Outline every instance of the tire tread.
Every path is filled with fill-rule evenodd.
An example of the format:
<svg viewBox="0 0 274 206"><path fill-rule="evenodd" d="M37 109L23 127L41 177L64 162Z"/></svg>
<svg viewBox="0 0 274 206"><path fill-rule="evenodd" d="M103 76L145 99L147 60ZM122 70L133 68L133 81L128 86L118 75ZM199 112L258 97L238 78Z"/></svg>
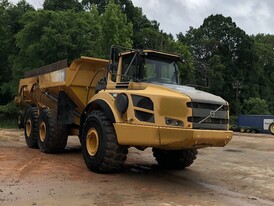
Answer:
<svg viewBox="0 0 274 206"><path fill-rule="evenodd" d="M28 147L31 148L38 148L38 108L34 107L31 107L27 109L26 114L24 121L24 123L25 125L27 121L30 118L32 125L30 136L28 138L26 131L26 125L24 127L25 140Z"/></svg>
<svg viewBox="0 0 274 206"><path fill-rule="evenodd" d="M99 162L91 159L96 157L89 156L86 150L86 145L83 145L83 156L86 164L89 169L96 172L102 173L117 172L122 170L124 162L126 158L128 151L126 146L119 145L112 122L108 119L104 112L100 110L95 110L90 113L87 117L83 127L84 132L82 132L82 142L85 142L86 134L91 124L95 122L99 123L103 133L103 137L98 137L103 139L99 140L101 145L104 141L104 146L105 150L103 151L98 150L98 153L101 153L102 157Z"/></svg>
<svg viewBox="0 0 274 206"><path fill-rule="evenodd" d="M47 128L46 132L48 132L47 136L46 134L46 138L43 143L39 137L38 141L40 150L43 152L48 153L58 153L63 151L66 146L67 142L67 136L66 126L64 125L58 124L57 120L57 116L55 111L50 109L43 109L39 118L39 126L42 121L46 122Z"/></svg>
<svg viewBox="0 0 274 206"><path fill-rule="evenodd" d="M169 169L183 169L190 166L194 161L196 158L196 156L198 153L197 149L179 150L164 150L156 148L153 148L153 155L158 163L160 167L166 168Z"/></svg>

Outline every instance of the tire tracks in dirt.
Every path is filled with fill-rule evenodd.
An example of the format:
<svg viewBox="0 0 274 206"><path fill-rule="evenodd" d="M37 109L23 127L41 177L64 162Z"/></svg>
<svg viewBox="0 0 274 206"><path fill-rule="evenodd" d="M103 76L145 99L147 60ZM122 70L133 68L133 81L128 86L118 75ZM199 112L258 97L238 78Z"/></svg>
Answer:
<svg viewBox="0 0 274 206"><path fill-rule="evenodd" d="M33 158L22 165L17 169L18 173L18 176L20 179L25 177L26 176L34 170L37 170L40 165L43 165L43 159L45 158L41 157L35 157Z"/></svg>

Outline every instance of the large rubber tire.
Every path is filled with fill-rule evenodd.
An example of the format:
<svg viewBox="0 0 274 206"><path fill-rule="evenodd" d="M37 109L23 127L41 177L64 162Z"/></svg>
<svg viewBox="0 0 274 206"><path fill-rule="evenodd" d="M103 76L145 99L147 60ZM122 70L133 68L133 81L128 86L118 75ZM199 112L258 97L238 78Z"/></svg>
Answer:
<svg viewBox="0 0 274 206"><path fill-rule="evenodd" d="M81 137L82 147L82 152L84 160L88 168L92 171L100 173L104 173L117 172L122 170L125 161L127 157L128 150L126 146L122 146L118 143L115 131L112 123L107 117L104 112L97 110L90 113L87 117L84 124L82 133Z"/></svg>
<svg viewBox="0 0 274 206"><path fill-rule="evenodd" d="M68 135L67 133L67 129L66 125L64 125L57 123L57 120L56 111L48 109L43 109L40 114L39 117L39 123L38 144L41 151L45 153L59 153L63 151L66 146L67 142Z"/></svg>
<svg viewBox="0 0 274 206"><path fill-rule="evenodd" d="M19 129L24 128L25 124L24 126L25 122L25 112L21 111L19 111L18 114L17 121L17 125Z"/></svg>
<svg viewBox="0 0 274 206"><path fill-rule="evenodd" d="M274 122L269 125L269 129L268 129L271 134L274 135Z"/></svg>
<svg viewBox="0 0 274 206"><path fill-rule="evenodd" d="M191 165L194 161L198 152L196 149L180 150L164 150L156 148L153 148L153 154L160 167L168 169L183 169Z"/></svg>
<svg viewBox="0 0 274 206"><path fill-rule="evenodd" d="M29 148L38 148L38 141L37 143L38 135L38 109L34 107L30 107L26 112L24 124L24 129L25 139L26 143Z"/></svg>

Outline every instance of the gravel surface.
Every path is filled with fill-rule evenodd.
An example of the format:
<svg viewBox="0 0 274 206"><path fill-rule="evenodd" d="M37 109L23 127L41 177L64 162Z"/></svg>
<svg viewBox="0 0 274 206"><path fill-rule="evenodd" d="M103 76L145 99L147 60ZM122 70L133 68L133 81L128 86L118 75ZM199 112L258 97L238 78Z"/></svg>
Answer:
<svg viewBox="0 0 274 206"><path fill-rule="evenodd" d="M1 129L0 134L0 205L81 205L156 205L163 206L186 205L192 206L205 205L237 205L242 206L257 205L274 205L274 136L263 134L247 134L235 133L233 139L225 148L207 148L199 150L198 157L193 165L183 171L171 171L160 169L152 156L151 148L141 151L130 148L124 171L116 174L97 174L88 170L84 163L78 138L70 137L66 151L61 154L45 154L36 149L27 148L22 130L9 130Z"/></svg>

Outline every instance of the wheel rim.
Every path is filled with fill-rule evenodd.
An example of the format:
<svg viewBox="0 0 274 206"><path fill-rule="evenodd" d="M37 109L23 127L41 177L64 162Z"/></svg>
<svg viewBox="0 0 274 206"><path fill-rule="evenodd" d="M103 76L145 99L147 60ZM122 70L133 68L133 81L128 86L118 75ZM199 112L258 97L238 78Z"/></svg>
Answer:
<svg viewBox="0 0 274 206"><path fill-rule="evenodd" d="M26 121L26 133L27 137L30 137L31 132L32 128L32 122L30 118Z"/></svg>
<svg viewBox="0 0 274 206"><path fill-rule="evenodd" d="M41 141L44 142L46 137L46 124L43 122L42 122L39 127L39 136Z"/></svg>
<svg viewBox="0 0 274 206"><path fill-rule="evenodd" d="M88 152L90 156L95 156L98 150L99 144L99 140L97 131L93 128L90 128L88 132L86 138L86 147Z"/></svg>
<svg viewBox="0 0 274 206"><path fill-rule="evenodd" d="M270 128L271 133L274 133L274 125L271 125Z"/></svg>

